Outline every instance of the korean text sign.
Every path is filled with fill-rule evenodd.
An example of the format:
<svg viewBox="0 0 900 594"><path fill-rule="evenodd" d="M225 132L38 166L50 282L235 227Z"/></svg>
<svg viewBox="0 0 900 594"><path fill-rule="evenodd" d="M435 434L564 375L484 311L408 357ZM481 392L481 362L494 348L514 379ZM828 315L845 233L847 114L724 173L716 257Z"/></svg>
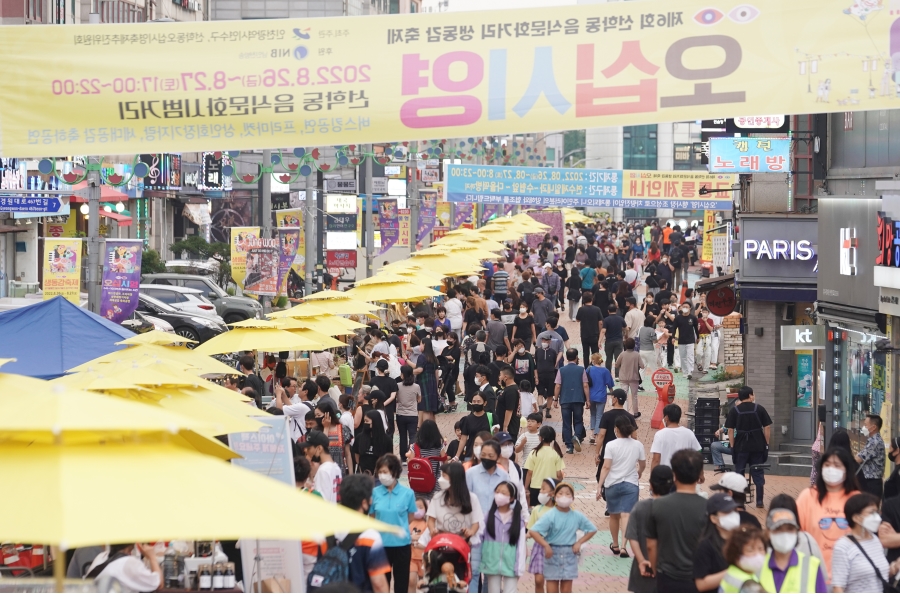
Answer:
<svg viewBox="0 0 900 594"><path fill-rule="evenodd" d="M209 150L331 145L629 125L770 113L814 113L845 110L849 99L857 110L893 109L892 92L861 93L875 84L859 61L868 55L883 73L883 56L892 56L890 30L894 20L886 3L869 2L845 15L849 0L757 0L750 5L730 0L713 8L704 0L648 0L637 3L591 4L523 10L409 14L380 18L361 17L130 24L121 29L89 24L47 28L4 26L0 35L0 77L6 83L0 99L0 156L25 156L81 154L175 153Z"/></svg>
<svg viewBox="0 0 900 594"><path fill-rule="evenodd" d="M103 266L100 315L116 323L120 323L135 311L139 303L138 295L141 276L142 240L110 240L106 241L106 255Z"/></svg>
<svg viewBox="0 0 900 594"><path fill-rule="evenodd" d="M714 173L790 173L790 138L770 138L720 137L710 139L709 172Z"/></svg>
<svg viewBox="0 0 900 594"><path fill-rule="evenodd" d="M82 239L78 238L46 238L43 274L43 298L48 300L60 294L74 304L80 305L80 284Z"/></svg>

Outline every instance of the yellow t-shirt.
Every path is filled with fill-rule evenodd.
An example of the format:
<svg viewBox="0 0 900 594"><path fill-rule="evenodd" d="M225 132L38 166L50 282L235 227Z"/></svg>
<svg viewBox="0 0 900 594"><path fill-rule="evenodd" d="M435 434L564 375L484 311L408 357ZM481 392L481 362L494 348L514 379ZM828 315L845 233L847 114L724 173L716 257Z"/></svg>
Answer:
<svg viewBox="0 0 900 594"><path fill-rule="evenodd" d="M529 520L527 523L526 527L529 531L534 525L542 516L554 508L546 505L539 505L531 512Z"/></svg>
<svg viewBox="0 0 900 594"><path fill-rule="evenodd" d="M562 457L558 454L552 446L545 445L537 449L533 450L526 461L525 470L532 470L532 477L530 488L540 488L542 483L545 478L557 479L557 473L565 468L565 464Z"/></svg>

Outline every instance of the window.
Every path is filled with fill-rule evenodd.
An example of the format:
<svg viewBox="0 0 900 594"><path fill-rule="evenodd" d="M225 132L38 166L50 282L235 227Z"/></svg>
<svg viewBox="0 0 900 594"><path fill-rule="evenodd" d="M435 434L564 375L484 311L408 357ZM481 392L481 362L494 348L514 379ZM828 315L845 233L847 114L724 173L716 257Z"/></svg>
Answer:
<svg viewBox="0 0 900 594"><path fill-rule="evenodd" d="M153 289L147 289L146 293L164 303L173 304L182 300L180 295L173 291Z"/></svg>
<svg viewBox="0 0 900 594"><path fill-rule="evenodd" d="M657 125L646 125L644 126L627 126L623 128L623 168L639 170L657 170Z"/></svg>
<svg viewBox="0 0 900 594"><path fill-rule="evenodd" d="M400 10L399 9L399 0L390 0L389 3L389 14L399 14Z"/></svg>
<svg viewBox="0 0 900 594"><path fill-rule="evenodd" d="M190 279L186 279L182 281L183 286L186 288L194 289L202 291L204 295L212 291L207 284L200 280Z"/></svg>
<svg viewBox="0 0 900 594"><path fill-rule="evenodd" d="M809 207L813 197L813 137L814 119L812 115L796 115L791 117L790 129L796 135L793 145L792 159L793 183L792 189L795 210L801 210Z"/></svg>
<svg viewBox="0 0 900 594"><path fill-rule="evenodd" d="M25 0L25 18L38 22L43 22L43 0Z"/></svg>

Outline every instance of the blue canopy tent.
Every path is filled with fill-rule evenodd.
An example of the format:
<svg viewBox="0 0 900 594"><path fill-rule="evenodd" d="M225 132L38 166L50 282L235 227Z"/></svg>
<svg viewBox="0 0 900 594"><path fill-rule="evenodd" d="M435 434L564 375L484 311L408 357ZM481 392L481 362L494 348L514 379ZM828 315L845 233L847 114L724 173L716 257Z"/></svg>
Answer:
<svg viewBox="0 0 900 594"><path fill-rule="evenodd" d="M0 358L13 358L17 360L3 366L0 372L13 373L44 379L51 379L65 374L67 370L106 354L125 347L114 344L134 335L131 331L87 310L78 307L60 296L49 300L38 302L33 305L0 313Z"/></svg>

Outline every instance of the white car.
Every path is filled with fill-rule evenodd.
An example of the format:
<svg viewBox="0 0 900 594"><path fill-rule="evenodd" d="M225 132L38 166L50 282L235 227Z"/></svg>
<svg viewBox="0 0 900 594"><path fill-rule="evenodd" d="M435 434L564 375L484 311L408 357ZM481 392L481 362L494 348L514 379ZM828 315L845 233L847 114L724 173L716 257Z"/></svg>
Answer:
<svg viewBox="0 0 900 594"><path fill-rule="evenodd" d="M224 321L216 312L216 307L200 290L168 285L142 284L138 287L140 293L157 299L179 311L212 319L223 325Z"/></svg>

